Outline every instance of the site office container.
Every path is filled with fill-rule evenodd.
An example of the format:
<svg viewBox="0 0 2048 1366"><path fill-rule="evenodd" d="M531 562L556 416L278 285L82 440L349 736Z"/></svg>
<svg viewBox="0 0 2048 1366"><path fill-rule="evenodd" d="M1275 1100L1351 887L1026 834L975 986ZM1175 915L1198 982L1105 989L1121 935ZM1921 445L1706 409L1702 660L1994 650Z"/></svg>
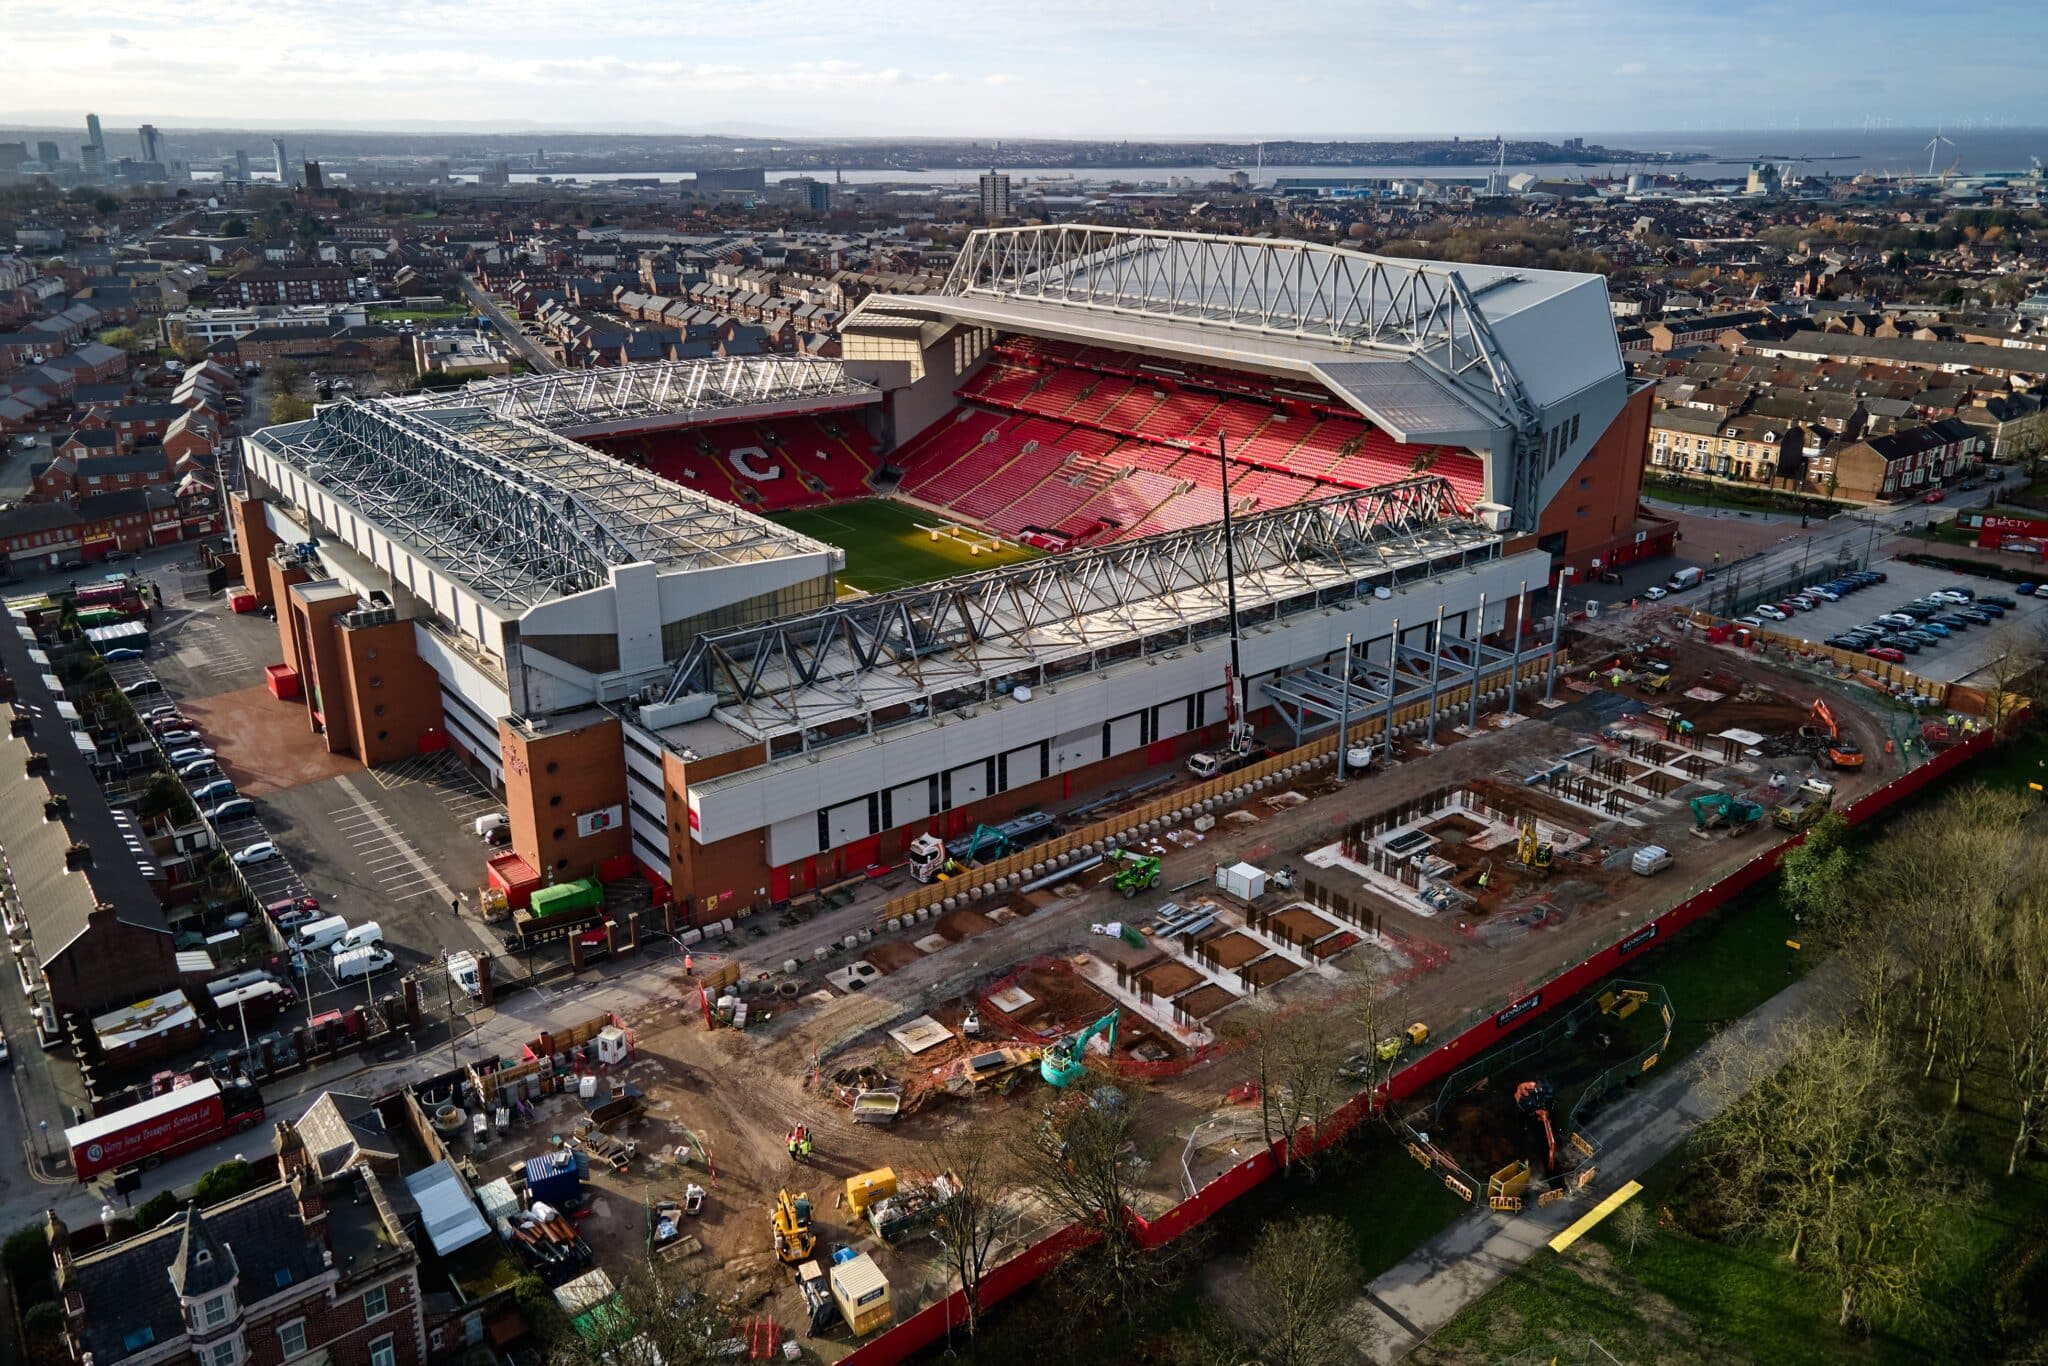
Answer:
<svg viewBox="0 0 2048 1366"><path fill-rule="evenodd" d="M603 886L594 878L584 878L577 881L536 889L529 898L529 910L534 918L541 919L572 913L600 909L603 903Z"/></svg>

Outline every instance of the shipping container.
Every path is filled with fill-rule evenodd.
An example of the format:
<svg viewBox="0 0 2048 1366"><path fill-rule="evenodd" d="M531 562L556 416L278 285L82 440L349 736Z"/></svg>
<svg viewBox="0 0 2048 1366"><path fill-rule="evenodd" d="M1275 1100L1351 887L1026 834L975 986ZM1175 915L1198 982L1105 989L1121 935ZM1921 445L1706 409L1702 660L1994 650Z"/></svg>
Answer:
<svg viewBox="0 0 2048 1366"><path fill-rule="evenodd" d="M603 899L602 885L594 878L585 878L573 882L537 889L530 897L529 908L535 919L542 919L601 908Z"/></svg>

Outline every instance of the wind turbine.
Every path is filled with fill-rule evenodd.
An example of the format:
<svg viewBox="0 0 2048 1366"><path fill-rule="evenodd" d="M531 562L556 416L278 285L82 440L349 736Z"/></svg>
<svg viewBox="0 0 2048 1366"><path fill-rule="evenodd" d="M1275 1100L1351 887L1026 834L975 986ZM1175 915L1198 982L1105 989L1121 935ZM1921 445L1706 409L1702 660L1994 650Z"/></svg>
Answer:
<svg viewBox="0 0 2048 1366"><path fill-rule="evenodd" d="M1953 148L1956 144L1943 136L1939 124L1936 133L1927 145L1929 152L1929 158L1927 178L1932 179L1935 174L1935 162L1939 145L1945 143Z"/></svg>

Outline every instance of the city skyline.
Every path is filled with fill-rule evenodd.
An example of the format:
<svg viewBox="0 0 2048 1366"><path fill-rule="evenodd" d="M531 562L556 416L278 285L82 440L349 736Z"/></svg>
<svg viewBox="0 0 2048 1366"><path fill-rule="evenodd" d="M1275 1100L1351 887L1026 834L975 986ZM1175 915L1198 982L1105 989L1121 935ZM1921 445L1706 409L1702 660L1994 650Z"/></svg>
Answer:
<svg viewBox="0 0 2048 1366"><path fill-rule="evenodd" d="M2048 19L2034 7L1998 0L1968 6L1973 23L1929 25L1900 42L1922 13L1894 0L1854 5L1830 0L1792 10L1746 3L1709 10L1653 10L1606 0L1560 0L1499 13L1467 1L1375 0L1343 12L1295 0L1255 8L1046 0L1022 26L1012 16L943 10L927 4L696 4L656 10L631 3L592 15L516 0L490 10L403 11L388 5L255 7L237 0L198 14L151 1L91 23L52 10L16 17L9 43L22 57L0 122L67 122L94 106L106 121L192 126L549 128L593 132L702 130L851 136L1236 137L1414 135L1449 125L1521 134L1573 129L1853 126L1880 114L1896 123L2048 124L2034 59ZM121 99L80 100L82 57ZM533 122L535 88L572 116ZM393 25L406 29L409 45L391 49ZM1678 89L1712 92L1709 101L1676 98ZM2005 41L1982 44L1987 25Z"/></svg>

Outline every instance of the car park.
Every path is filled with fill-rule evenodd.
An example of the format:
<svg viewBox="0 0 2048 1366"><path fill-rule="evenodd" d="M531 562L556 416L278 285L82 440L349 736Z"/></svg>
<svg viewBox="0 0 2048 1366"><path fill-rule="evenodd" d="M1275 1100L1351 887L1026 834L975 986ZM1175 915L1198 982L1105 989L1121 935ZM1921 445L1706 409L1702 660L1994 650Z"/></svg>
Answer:
<svg viewBox="0 0 2048 1366"><path fill-rule="evenodd" d="M1905 663L1905 656L1898 648L1882 645L1868 647L1865 653L1871 657L1897 664Z"/></svg>
<svg viewBox="0 0 2048 1366"><path fill-rule="evenodd" d="M268 862L279 857L281 853L274 842L266 840L256 842L237 851L230 857L236 865L246 867Z"/></svg>

